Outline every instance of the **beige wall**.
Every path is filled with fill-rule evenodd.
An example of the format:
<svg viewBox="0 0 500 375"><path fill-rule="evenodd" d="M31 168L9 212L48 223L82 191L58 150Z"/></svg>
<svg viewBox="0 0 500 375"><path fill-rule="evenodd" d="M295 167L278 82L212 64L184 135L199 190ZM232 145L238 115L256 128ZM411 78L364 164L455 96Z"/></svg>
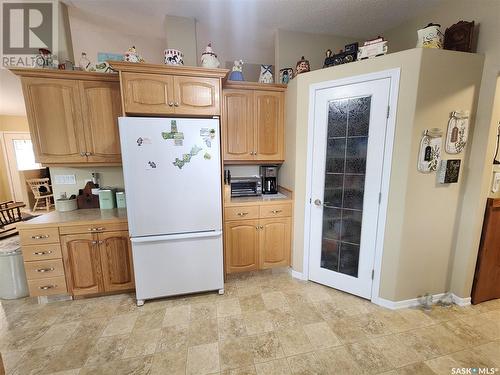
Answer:
<svg viewBox="0 0 500 375"><path fill-rule="evenodd" d="M0 115L0 132L13 132L18 131L25 132L29 131L28 125L27 118L23 116L14 116ZM0 202L12 199L9 184L7 172L7 167L4 156L3 141L0 141Z"/></svg>
<svg viewBox="0 0 500 375"><path fill-rule="evenodd" d="M165 38L155 38L150 36L138 35L132 35L128 33L126 28L120 29L114 26L108 25L104 20L79 10L73 7L68 8L75 63L78 65L82 52L86 52L88 57L92 62L97 63L97 52L125 53L130 46L136 46L138 53L142 55L145 60L150 63L163 63L163 52L166 46L166 42Z"/></svg>
<svg viewBox="0 0 500 375"><path fill-rule="evenodd" d="M92 180L92 172L98 172L100 175L100 187L109 187L123 189L124 187L123 173L121 167L51 167L49 168L52 181L53 192L55 197L59 198L62 193L66 193L68 197L73 194L78 195L78 190L84 188L87 181ZM75 175L76 180L76 184L65 184L59 185L55 183L55 175Z"/></svg>
<svg viewBox="0 0 500 375"><path fill-rule="evenodd" d="M196 37L196 22L194 18L171 16L166 15L165 20L166 48L173 49L177 49L182 51L184 56L184 64L188 66L197 66L198 64Z"/></svg>
<svg viewBox="0 0 500 375"><path fill-rule="evenodd" d="M474 20L479 26L479 32L477 40L477 52L485 55L485 59L477 110L476 127L470 147L470 154L466 169L467 180L463 189L462 199L458 214L460 218L458 224L457 235L450 275L450 291L462 297L469 297L470 295L480 239L486 199L489 193L492 170L491 162L495 145L496 122L491 118L497 78L500 71L500 25L499 21L500 7L500 2L495 0L482 0L478 1L460 0L446 0L438 7L429 9L428 14L423 14L384 34L389 41L389 47L390 51L412 48L416 42L416 30L431 21L439 23L446 27L460 20Z"/></svg>
<svg viewBox="0 0 500 375"><path fill-rule="evenodd" d="M362 61L301 75L292 81L287 92L287 111L286 129L287 133L286 160L281 170L282 176L281 183L295 191L293 268L299 272L303 271L304 231L304 213L308 199L305 195L306 183L306 165L309 86L314 83L394 68L401 67L400 90L397 112L395 138L381 276L381 297L395 301L413 298L426 292L439 293L447 290L448 267L454 242L455 219L460 199L460 189L464 181L463 174L459 184L442 186L437 184L435 173L424 175L416 171L418 148L423 130L430 127L438 127L445 131L450 112L457 109L472 110L477 93L483 58L478 55L466 55L456 52L414 49L366 61ZM466 76L463 71L470 72Z"/></svg>
<svg viewBox="0 0 500 375"><path fill-rule="evenodd" d="M334 53L341 49L343 49L345 45L356 41L356 38L329 35L308 33L282 30L277 30L275 34L275 63L277 67L276 71L279 72L280 69L290 67L295 69L297 61L303 56L310 61L311 70L322 68L324 62L326 49L331 49Z"/></svg>

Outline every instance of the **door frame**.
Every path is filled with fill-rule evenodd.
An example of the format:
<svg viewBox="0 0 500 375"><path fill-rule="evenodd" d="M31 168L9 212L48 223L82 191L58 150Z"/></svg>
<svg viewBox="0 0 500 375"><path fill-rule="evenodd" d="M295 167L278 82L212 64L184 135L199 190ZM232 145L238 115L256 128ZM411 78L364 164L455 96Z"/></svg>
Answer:
<svg viewBox="0 0 500 375"><path fill-rule="evenodd" d="M307 142L306 177L306 201L304 213L304 222L303 265L302 278L309 281L309 254L311 246L311 238L310 234L311 222L312 194L312 181L314 134L316 91L324 89L376 80L390 78L389 109L386 128L384 152L384 161L382 173L381 190L378 219L373 269L374 273L371 296L371 302L381 305L380 296L380 290L381 270L388 202L390 179L391 172L397 109L400 74L400 67L386 70L316 83L309 86L309 100Z"/></svg>
<svg viewBox="0 0 500 375"><path fill-rule="evenodd" d="M15 156L13 154L14 160L9 159L9 153L7 149L7 142L6 135L18 134L27 135L31 139L31 133L28 131L2 131L0 134L0 140L2 148L3 154L6 170L6 174L9 186L11 197L12 200L16 201L15 197L14 178L12 174L11 167L11 163L16 163L17 168L17 161L15 160Z"/></svg>

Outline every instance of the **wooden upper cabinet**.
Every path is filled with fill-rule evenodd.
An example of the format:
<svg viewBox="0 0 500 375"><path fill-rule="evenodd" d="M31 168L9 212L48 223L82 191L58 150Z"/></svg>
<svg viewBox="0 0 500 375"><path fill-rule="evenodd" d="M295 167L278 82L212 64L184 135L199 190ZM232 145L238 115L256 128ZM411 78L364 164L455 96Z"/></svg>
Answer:
<svg viewBox="0 0 500 375"><path fill-rule="evenodd" d="M291 220L290 216L285 218L261 219L260 222L261 231L260 236L260 268L262 269L279 266L285 266L289 265L290 261L289 259L291 250Z"/></svg>
<svg viewBox="0 0 500 375"><path fill-rule="evenodd" d="M9 68L13 73L21 77L26 108L35 155L37 162L48 165L94 164L98 165L117 164L121 162L121 157L117 119L122 113L121 95L118 75L91 72L22 68Z"/></svg>
<svg viewBox="0 0 500 375"><path fill-rule="evenodd" d="M242 220L240 221L227 222L225 225L225 246L226 268L227 273L239 272L255 270L259 269L259 234L258 230L259 220Z"/></svg>
<svg viewBox="0 0 500 375"><path fill-rule="evenodd" d="M69 235L61 236L62 247L68 292L74 295L80 295L97 293L102 290L102 273L99 254L98 240L93 235L89 234L79 234L75 235Z"/></svg>
<svg viewBox="0 0 500 375"><path fill-rule="evenodd" d="M173 86L174 84L173 77L154 74L134 73L128 73L126 72L121 74L124 108L125 112L135 114L174 114L174 91Z"/></svg>
<svg viewBox="0 0 500 375"><path fill-rule="evenodd" d="M62 79L23 77L22 83L28 119L35 153L36 161L42 163L79 163L86 162L85 149L85 139L83 135L83 128L81 112L79 86L77 81Z"/></svg>
<svg viewBox="0 0 500 375"><path fill-rule="evenodd" d="M256 160L284 160L283 152L284 148L284 96L281 92L254 91L254 111L256 131L255 130L256 138Z"/></svg>
<svg viewBox="0 0 500 375"><path fill-rule="evenodd" d="M127 231L119 231L115 232L106 232L98 234L99 240L100 255L103 278L104 291L113 291L126 290L134 288L134 279L131 246L129 236Z"/></svg>
<svg viewBox="0 0 500 375"><path fill-rule="evenodd" d="M220 80L215 78L188 77L182 76L174 76L174 95L175 99L174 104L176 114L189 115L220 115Z"/></svg>
<svg viewBox="0 0 500 375"><path fill-rule="evenodd" d="M284 104L285 98L284 93L285 85L262 84L249 82L226 82L223 92L224 103L223 114L223 149L224 161L238 163L244 162L259 163L264 161L273 162L284 162Z"/></svg>
<svg viewBox="0 0 500 375"><path fill-rule="evenodd" d="M122 111L121 104L120 87L118 82L80 81L80 89L83 112L83 118L87 156L89 162L98 162L121 163L121 154L118 125L118 119Z"/></svg>
<svg viewBox="0 0 500 375"><path fill-rule="evenodd" d="M254 143L253 108L253 95L252 91L244 90L224 90L223 95L223 106L224 110L223 117L223 147L225 160L246 160L253 159Z"/></svg>

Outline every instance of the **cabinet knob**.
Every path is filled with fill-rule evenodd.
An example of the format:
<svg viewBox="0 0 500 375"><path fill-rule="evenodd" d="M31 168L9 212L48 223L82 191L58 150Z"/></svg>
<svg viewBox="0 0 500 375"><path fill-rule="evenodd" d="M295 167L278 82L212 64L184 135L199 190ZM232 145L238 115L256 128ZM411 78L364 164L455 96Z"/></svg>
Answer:
<svg viewBox="0 0 500 375"><path fill-rule="evenodd" d="M84 157L85 155L86 157L86 152L80 152L80 156Z"/></svg>
<svg viewBox="0 0 500 375"><path fill-rule="evenodd" d="M90 152L85 152L85 156L90 156L93 154Z"/></svg>
<svg viewBox="0 0 500 375"><path fill-rule="evenodd" d="M175 102L174 105L175 107L179 107L179 103L177 102Z"/></svg>
<svg viewBox="0 0 500 375"><path fill-rule="evenodd" d="M93 240L91 243L93 244L91 245L95 245L99 243L98 242L97 240Z"/></svg>
<svg viewBox="0 0 500 375"><path fill-rule="evenodd" d="M172 107L174 104L173 102L168 102L168 106Z"/></svg>

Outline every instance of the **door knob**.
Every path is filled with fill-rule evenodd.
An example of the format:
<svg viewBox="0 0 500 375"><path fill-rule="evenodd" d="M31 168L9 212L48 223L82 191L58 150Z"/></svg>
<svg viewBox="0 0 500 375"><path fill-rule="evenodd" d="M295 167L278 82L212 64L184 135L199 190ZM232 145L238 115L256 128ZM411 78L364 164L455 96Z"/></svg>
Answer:
<svg viewBox="0 0 500 375"><path fill-rule="evenodd" d="M320 199L316 199L315 198L314 203L316 206L321 206L322 204L321 200Z"/></svg>

